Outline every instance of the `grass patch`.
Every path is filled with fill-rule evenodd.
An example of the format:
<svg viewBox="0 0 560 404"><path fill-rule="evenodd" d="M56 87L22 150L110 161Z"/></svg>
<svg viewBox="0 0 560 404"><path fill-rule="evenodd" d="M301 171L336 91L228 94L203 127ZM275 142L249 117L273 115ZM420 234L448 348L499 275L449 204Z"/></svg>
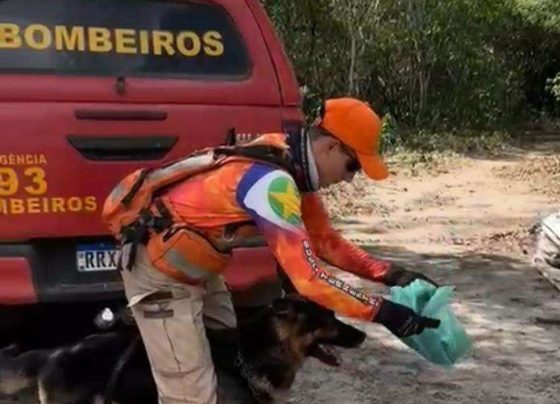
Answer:
<svg viewBox="0 0 560 404"><path fill-rule="evenodd" d="M462 155L451 151L437 152L423 152L404 150L387 155L386 160L389 166L389 169L392 175L396 175L410 177L416 177L426 173L433 176L449 173L451 171L468 165L468 160Z"/></svg>
<svg viewBox="0 0 560 404"><path fill-rule="evenodd" d="M493 154L502 151L505 147L511 143L513 139L511 135L505 132L498 131L488 132L473 131L451 132L434 133L421 130L416 132L384 131L382 138L382 147L385 153L396 154L405 152L426 153L454 153L467 155L472 154Z"/></svg>
<svg viewBox="0 0 560 404"><path fill-rule="evenodd" d="M394 174L414 177L426 173L433 175L444 174L468 164L467 156L482 155L487 156L496 155L503 151L507 146L513 144L513 138L509 133L501 131L466 131L430 132L425 130L413 131L404 131L392 126L385 121L382 136L382 150L389 164L391 172Z"/></svg>

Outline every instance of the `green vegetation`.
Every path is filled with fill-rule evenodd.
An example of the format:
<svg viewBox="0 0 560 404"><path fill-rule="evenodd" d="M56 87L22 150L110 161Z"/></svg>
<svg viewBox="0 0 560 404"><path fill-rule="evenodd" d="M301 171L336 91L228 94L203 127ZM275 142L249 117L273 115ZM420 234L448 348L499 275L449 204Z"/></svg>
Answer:
<svg viewBox="0 0 560 404"><path fill-rule="evenodd" d="M283 41L297 73L299 82L307 89L306 112L313 113L324 97L352 95L365 99L389 119L390 130L386 132L385 147L404 145L429 149L444 139L461 138L457 146L466 150L489 147L495 142L506 139L505 133L521 124L544 116L553 117L559 113L560 95L560 0L262 0Z"/></svg>

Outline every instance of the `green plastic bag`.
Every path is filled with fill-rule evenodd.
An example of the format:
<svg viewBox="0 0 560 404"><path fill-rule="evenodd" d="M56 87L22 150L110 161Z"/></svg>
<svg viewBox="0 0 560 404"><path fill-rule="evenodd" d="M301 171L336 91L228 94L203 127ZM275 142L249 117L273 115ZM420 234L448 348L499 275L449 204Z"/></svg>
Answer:
<svg viewBox="0 0 560 404"><path fill-rule="evenodd" d="M452 299L454 287L446 286L437 288L433 285L422 280L417 280L405 287L391 287L391 300L396 303L402 304L414 310L423 316L438 319L442 322L437 329L426 329L422 334L402 339L404 343L416 351L423 357L433 363L444 366L451 366L468 356L472 351L472 343L463 326L459 322L449 306Z"/></svg>

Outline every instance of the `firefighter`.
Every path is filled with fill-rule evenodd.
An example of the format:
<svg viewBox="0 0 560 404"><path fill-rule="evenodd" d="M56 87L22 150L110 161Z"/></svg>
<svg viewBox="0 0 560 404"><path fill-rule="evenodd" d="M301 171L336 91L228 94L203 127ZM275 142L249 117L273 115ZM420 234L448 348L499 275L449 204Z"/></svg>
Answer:
<svg viewBox="0 0 560 404"><path fill-rule="evenodd" d="M353 98L337 98L326 101L316 122L305 131L289 134L275 133L262 135L246 145L247 150L273 150L273 154L230 156L221 163L164 188L153 202L156 220L145 220L156 229L135 246L135 255L124 250L131 245L123 242L123 255L132 260L122 273L125 291L148 352L161 403L217 403L217 382L205 329L230 335L234 347L236 320L231 297L221 274L229 261L231 248L256 235L262 235L275 258L299 294L342 315L381 324L398 337L407 337L439 326L439 321L421 316L410 309L379 296L369 296L330 274L319 262L319 258L341 269L382 284L404 286L417 279L432 281L422 274L374 257L342 238L331 226L318 190L343 181L351 182L360 170L373 180L382 180L388 176L388 170L379 152L381 121L368 104Z"/></svg>

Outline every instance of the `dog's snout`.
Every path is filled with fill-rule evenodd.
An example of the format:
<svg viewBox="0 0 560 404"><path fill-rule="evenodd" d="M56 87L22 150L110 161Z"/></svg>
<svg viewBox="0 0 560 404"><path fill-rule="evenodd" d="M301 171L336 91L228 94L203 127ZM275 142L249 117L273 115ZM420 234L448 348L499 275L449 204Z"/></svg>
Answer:
<svg viewBox="0 0 560 404"><path fill-rule="evenodd" d="M366 337L366 334L360 330L337 319L335 319L334 323L325 329L325 332L319 340L321 343L334 345L337 346L351 348L357 347L362 344Z"/></svg>
<svg viewBox="0 0 560 404"><path fill-rule="evenodd" d="M316 334L317 338L322 340L326 339L330 339L337 338L339 335L339 331L340 333L339 327L333 321L332 323L325 326L319 329Z"/></svg>

